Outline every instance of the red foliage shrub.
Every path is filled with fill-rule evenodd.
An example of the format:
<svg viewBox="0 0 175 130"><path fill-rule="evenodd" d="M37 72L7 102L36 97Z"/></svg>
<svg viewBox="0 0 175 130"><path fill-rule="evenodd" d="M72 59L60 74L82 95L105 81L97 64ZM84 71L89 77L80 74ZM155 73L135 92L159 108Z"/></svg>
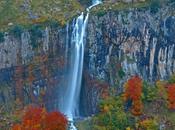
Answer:
<svg viewBox="0 0 175 130"><path fill-rule="evenodd" d="M12 127L12 130L66 130L67 124L67 119L61 113L57 112L53 112L49 113L43 108L36 107L30 106L24 111L24 115L21 124L17 124Z"/></svg>
<svg viewBox="0 0 175 130"><path fill-rule="evenodd" d="M17 124L13 126L12 129L13 130L22 130L21 125Z"/></svg>
<svg viewBox="0 0 175 130"><path fill-rule="evenodd" d="M132 108L131 110L132 114L138 116L136 115L141 115L142 113L143 105L141 100L142 88L142 80L141 78L137 76L134 76L130 78L127 82L125 87L126 87L125 93L125 97L126 101L131 100L132 102Z"/></svg>
<svg viewBox="0 0 175 130"><path fill-rule="evenodd" d="M142 114L143 106L142 101L140 100L136 100L134 101L133 102L131 112L133 115L138 116Z"/></svg>
<svg viewBox="0 0 175 130"><path fill-rule="evenodd" d="M175 111L175 84L171 84L169 85L168 85L167 89L168 101L168 105L169 109L174 109Z"/></svg>
<svg viewBox="0 0 175 130"><path fill-rule="evenodd" d="M52 112L50 113L46 116L44 124L45 124L45 130L66 130L67 122L66 118L64 116L63 117L61 113L57 112Z"/></svg>

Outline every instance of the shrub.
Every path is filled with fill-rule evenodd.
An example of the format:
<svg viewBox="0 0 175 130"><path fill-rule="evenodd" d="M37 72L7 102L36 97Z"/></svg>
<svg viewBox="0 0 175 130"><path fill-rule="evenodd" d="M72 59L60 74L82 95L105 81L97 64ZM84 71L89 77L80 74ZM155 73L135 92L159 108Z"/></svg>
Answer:
<svg viewBox="0 0 175 130"><path fill-rule="evenodd" d="M39 38L43 38L41 37L43 36L41 26L37 25L33 25L30 30L31 36L31 44L33 48L37 48L41 45L40 44L38 41Z"/></svg>
<svg viewBox="0 0 175 130"><path fill-rule="evenodd" d="M156 82L156 86L158 89L158 96L164 99L165 100L167 100L167 92L165 87L167 83L168 82L162 81L158 81Z"/></svg>
<svg viewBox="0 0 175 130"><path fill-rule="evenodd" d="M21 124L15 124L12 128L12 130L66 130L67 126L67 119L62 114L58 112L54 112L48 113L44 108L29 106L24 112L24 116L23 116Z"/></svg>
<svg viewBox="0 0 175 130"><path fill-rule="evenodd" d="M175 83L175 74L173 75L172 75L168 81L168 82L172 84L173 83Z"/></svg>
<svg viewBox="0 0 175 130"><path fill-rule="evenodd" d="M11 32L9 33L15 37L15 38L20 39L21 37L21 33L22 35L23 30L22 26L18 25L15 25L15 26L11 28L9 32Z"/></svg>
<svg viewBox="0 0 175 130"><path fill-rule="evenodd" d="M123 69L121 67L118 72L118 74L121 79L126 75Z"/></svg>
<svg viewBox="0 0 175 130"><path fill-rule="evenodd" d="M58 112L52 112L48 114L47 115L45 119L45 124L44 122L45 126L44 128L47 130L66 130L67 122L66 118L60 113Z"/></svg>
<svg viewBox="0 0 175 130"><path fill-rule="evenodd" d="M53 29L57 29L59 27L59 23L58 22L54 20L49 20L51 21L48 21L49 26Z"/></svg>
<svg viewBox="0 0 175 130"><path fill-rule="evenodd" d="M143 83L143 92L142 99L147 102L150 102L155 100L156 98L157 100L157 92L158 94L157 86L153 86L148 83L145 81Z"/></svg>
<svg viewBox="0 0 175 130"><path fill-rule="evenodd" d="M141 128L141 129L146 130L158 130L159 129L158 124L156 121L157 120L151 119L146 119L142 121L139 123L139 124Z"/></svg>
<svg viewBox="0 0 175 130"><path fill-rule="evenodd" d="M125 95L125 100L126 102L131 101L132 103L132 107L131 111L133 115L138 116L136 115L141 115L142 113L142 111L143 107L141 98L142 92L142 80L141 78L137 76L134 76L130 78L125 85L125 92L124 97Z"/></svg>
<svg viewBox="0 0 175 130"><path fill-rule="evenodd" d="M93 130L123 130L127 127L129 126L128 121L128 115L124 111L123 103L121 97L117 96L119 97L110 97L107 99L101 101L100 106L100 113L93 118Z"/></svg>
<svg viewBox="0 0 175 130"><path fill-rule="evenodd" d="M168 85L167 89L168 101L168 108L171 109L175 110L175 84L172 84Z"/></svg>

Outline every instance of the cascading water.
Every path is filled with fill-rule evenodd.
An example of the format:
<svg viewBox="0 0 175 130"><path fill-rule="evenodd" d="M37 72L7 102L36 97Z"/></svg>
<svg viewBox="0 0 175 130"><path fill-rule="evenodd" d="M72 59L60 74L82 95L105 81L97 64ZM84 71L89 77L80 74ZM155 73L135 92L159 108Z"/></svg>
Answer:
<svg viewBox="0 0 175 130"><path fill-rule="evenodd" d="M92 0L92 5L96 5L101 3L101 0Z"/></svg>
<svg viewBox="0 0 175 130"><path fill-rule="evenodd" d="M81 84L82 72L83 67L84 49L84 43L85 43L84 39L85 35L85 31L89 14L88 13L85 17L83 13L76 19L74 26L73 24L73 30L71 40L71 47L72 45L71 52L71 56L69 60L70 60L71 66L68 68L70 69L68 82L68 86L67 88L65 97L66 97L64 109L64 113L68 116L69 119L73 119L77 114L78 116L78 110L77 105L78 107L80 88Z"/></svg>
<svg viewBox="0 0 175 130"><path fill-rule="evenodd" d="M75 117L79 115L79 99L81 87L82 73L83 68L84 52L85 40L86 32L86 28L88 20L89 14L89 9L90 9L94 6L101 3L101 1L99 0L93 0L92 2L93 4L87 10L87 12L86 17L82 11L82 13L73 23L73 29L71 38L70 49L69 56L70 54L69 62L70 60L69 73L68 71L69 75L67 81L68 82L67 85L65 92L64 98L62 103L63 103L60 109L67 117L70 122L70 130L76 130L76 129L72 122Z"/></svg>

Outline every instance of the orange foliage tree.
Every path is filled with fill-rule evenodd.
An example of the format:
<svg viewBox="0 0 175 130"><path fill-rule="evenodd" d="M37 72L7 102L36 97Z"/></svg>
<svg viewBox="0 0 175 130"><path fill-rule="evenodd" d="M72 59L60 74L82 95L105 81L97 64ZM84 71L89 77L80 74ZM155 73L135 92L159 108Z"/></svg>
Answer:
<svg viewBox="0 0 175 130"><path fill-rule="evenodd" d="M46 110L46 109L38 107L29 106L24 112L24 116L23 116L21 124L15 124L12 128L12 130L66 130L67 126L67 118L66 120L65 116L58 112L52 112L48 113Z"/></svg>
<svg viewBox="0 0 175 130"><path fill-rule="evenodd" d="M167 89L168 103L168 108L170 109L174 109L175 111L175 84L171 84L169 85L168 85Z"/></svg>
<svg viewBox="0 0 175 130"><path fill-rule="evenodd" d="M131 110L132 114L137 116L142 114L143 104L141 99L142 89L142 79L138 76L134 76L130 78L125 85L125 100L127 101L131 100L132 102L132 108Z"/></svg>

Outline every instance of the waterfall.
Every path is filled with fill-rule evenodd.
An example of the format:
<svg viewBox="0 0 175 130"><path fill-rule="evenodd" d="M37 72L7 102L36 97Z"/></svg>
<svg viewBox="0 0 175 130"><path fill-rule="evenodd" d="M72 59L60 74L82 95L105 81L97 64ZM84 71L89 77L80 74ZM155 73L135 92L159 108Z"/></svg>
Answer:
<svg viewBox="0 0 175 130"><path fill-rule="evenodd" d="M82 75L83 67L84 53L84 49L86 37L86 28L88 21L89 13L89 9L90 9L100 3L100 1L98 0L93 0L92 3L94 4L87 9L87 13L86 15L82 12L80 16L75 20L74 21L72 26L73 28L70 41L70 46L69 57L66 53L66 58L68 56L69 61L68 74L68 78L66 78L66 87L63 97L64 98L60 110L62 112L66 115L70 123L69 129L72 130L76 130L75 126L73 124L72 120L78 116L79 116L79 102L81 87ZM70 40L67 40L66 45L66 52L67 54L68 52L68 41ZM66 29L67 31L67 39L68 37L69 25L68 24Z"/></svg>
<svg viewBox="0 0 175 130"><path fill-rule="evenodd" d="M82 71L83 67L84 51L85 38L86 32L85 32L89 14L88 12L86 16L85 16L83 12L76 20L74 24L73 22L73 30L71 38L71 44L70 57L69 76L67 80L68 82L68 86L65 95L65 102L63 107L63 111L70 120L72 120L77 114L78 116L78 108L79 96L81 87Z"/></svg>
<svg viewBox="0 0 175 130"><path fill-rule="evenodd" d="M92 5L96 5L101 3L101 0L92 0Z"/></svg>

